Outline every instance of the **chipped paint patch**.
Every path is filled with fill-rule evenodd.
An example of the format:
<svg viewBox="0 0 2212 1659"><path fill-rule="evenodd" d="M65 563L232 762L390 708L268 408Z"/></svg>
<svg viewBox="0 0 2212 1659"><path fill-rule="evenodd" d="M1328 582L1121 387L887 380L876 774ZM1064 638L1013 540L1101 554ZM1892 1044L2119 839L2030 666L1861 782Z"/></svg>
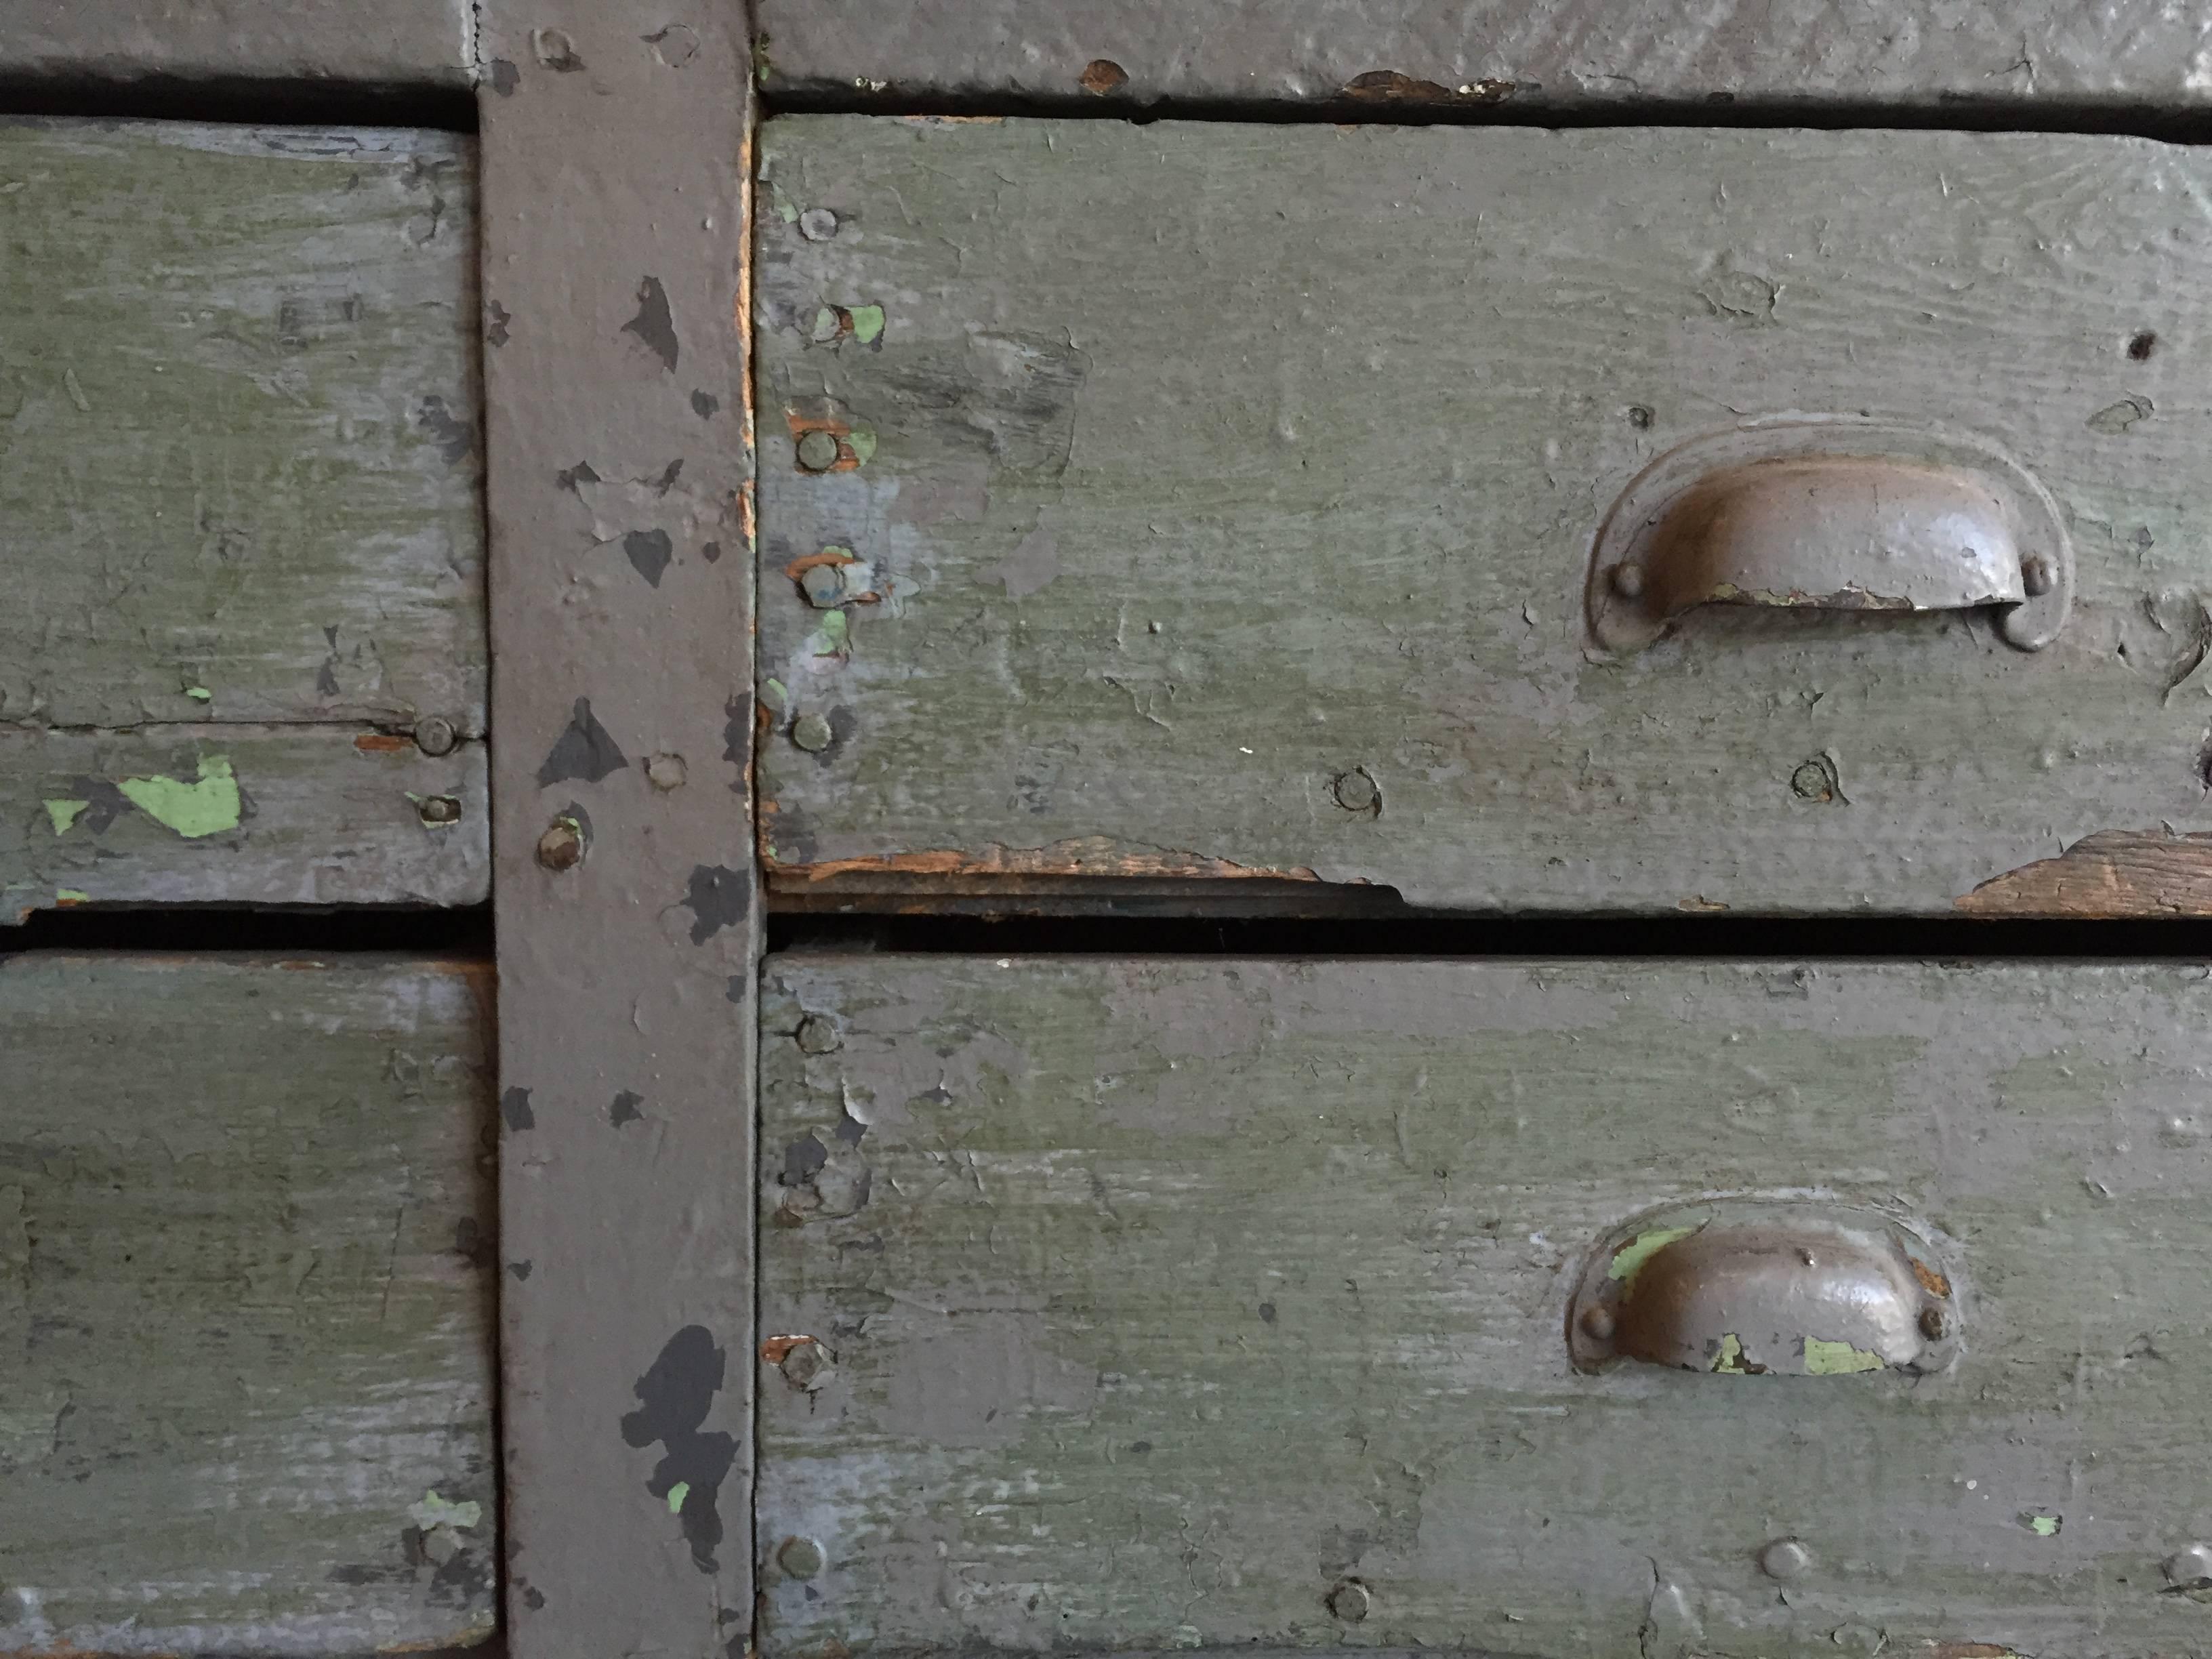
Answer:
<svg viewBox="0 0 2212 1659"><path fill-rule="evenodd" d="M212 701L212 693L209 689L199 685L188 685L183 689L182 696L204 704Z"/></svg>
<svg viewBox="0 0 2212 1659"><path fill-rule="evenodd" d="M679 1480L669 1488L666 1500L669 1511L672 1514L678 1515L682 1513L684 1499L688 1497L690 1488L689 1482Z"/></svg>
<svg viewBox="0 0 2212 1659"><path fill-rule="evenodd" d="M1884 1369L1886 1363L1879 1353L1856 1348L1849 1343L1808 1337L1805 1341L1805 1370L1808 1375L1844 1375Z"/></svg>
<svg viewBox="0 0 2212 1659"><path fill-rule="evenodd" d="M58 905L68 906L89 902L89 896L83 890L63 888L56 890L55 898Z"/></svg>
<svg viewBox="0 0 2212 1659"><path fill-rule="evenodd" d="M1714 1373L1742 1375L1750 1374L1755 1370L1763 1370L1764 1367L1753 1368L1745 1362L1743 1344L1734 1332L1723 1334L1711 1369Z"/></svg>
<svg viewBox="0 0 2212 1659"><path fill-rule="evenodd" d="M58 836L64 836L91 805L89 800L71 799L48 799L42 802L52 828L53 834Z"/></svg>
<svg viewBox="0 0 2212 1659"><path fill-rule="evenodd" d="M1656 1230L1638 1235L1619 1247L1607 1267L1608 1279L1623 1282L1625 1288L1632 1289L1635 1277L1651 1257L1666 1246L1700 1231L1698 1224Z"/></svg>
<svg viewBox="0 0 2212 1659"><path fill-rule="evenodd" d="M125 778L118 784L122 794L147 815L185 839L198 839L238 828L241 818L241 797L228 757L216 755L199 761L195 781L188 783L164 775Z"/></svg>
<svg viewBox="0 0 2212 1659"><path fill-rule="evenodd" d="M434 1489L426 1492L423 1499L410 1507L408 1513L416 1524L427 1531L441 1524L461 1529L472 1529L480 1524L483 1512L481 1504L474 1500L454 1502L445 1499Z"/></svg>
<svg viewBox="0 0 2212 1659"><path fill-rule="evenodd" d="M2058 1536L2063 1528L2063 1516L2055 1513L2042 1511L2029 1511L2021 1517L2023 1525L2038 1537L2049 1538Z"/></svg>
<svg viewBox="0 0 2212 1659"><path fill-rule="evenodd" d="M854 341L862 345L872 344L882 337L885 325L885 312L881 305L866 305L850 307L848 312Z"/></svg>

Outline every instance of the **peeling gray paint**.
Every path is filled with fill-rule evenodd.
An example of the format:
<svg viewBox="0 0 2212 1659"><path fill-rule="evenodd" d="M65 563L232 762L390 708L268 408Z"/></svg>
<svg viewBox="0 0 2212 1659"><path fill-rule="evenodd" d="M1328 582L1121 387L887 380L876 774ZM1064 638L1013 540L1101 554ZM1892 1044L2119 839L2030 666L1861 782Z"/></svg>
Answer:
<svg viewBox="0 0 2212 1659"><path fill-rule="evenodd" d="M567 780L598 783L614 772L627 769L629 763L613 738L593 715L589 698L575 698L570 722L538 769L536 781L542 788Z"/></svg>

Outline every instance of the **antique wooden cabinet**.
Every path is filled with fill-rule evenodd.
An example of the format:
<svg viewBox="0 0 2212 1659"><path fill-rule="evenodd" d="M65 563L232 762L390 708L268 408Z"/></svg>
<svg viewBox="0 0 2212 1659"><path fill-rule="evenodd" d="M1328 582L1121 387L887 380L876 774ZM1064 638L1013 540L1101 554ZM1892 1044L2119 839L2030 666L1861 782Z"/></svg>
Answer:
<svg viewBox="0 0 2212 1659"><path fill-rule="evenodd" d="M1740 5L806 0L0 3L0 1654L365 1654L506 1642L519 1659L1194 1651L2078 1659L2212 1652L2212 1462L2204 1452L2212 725L2205 126L2212 19L2165 3Z"/></svg>

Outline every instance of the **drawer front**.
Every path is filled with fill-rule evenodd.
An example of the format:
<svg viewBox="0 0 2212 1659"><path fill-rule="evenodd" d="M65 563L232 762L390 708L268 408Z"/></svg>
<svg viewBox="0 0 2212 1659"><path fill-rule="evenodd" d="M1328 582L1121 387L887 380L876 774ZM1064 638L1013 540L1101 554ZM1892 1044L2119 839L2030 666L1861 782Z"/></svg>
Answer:
<svg viewBox="0 0 2212 1659"><path fill-rule="evenodd" d="M466 963L356 957L349 963L30 955L0 963L0 1650L13 1654L353 1654L466 1645L493 1632L499 1555L495 1441L489 973Z"/></svg>
<svg viewBox="0 0 2212 1659"><path fill-rule="evenodd" d="M770 1656L965 1648L1437 1647L1565 1656L2021 1651L2059 1656L2196 1651L2207 1635L2187 1550L2212 1531L2203 1480L2204 1281L2212 1262L2201 966L1150 961L783 956L768 961L763 1007L759 1548L766 1577L762 1650ZM1667 1240L1637 1220L1702 1206L1888 1217L1925 1243L1953 1321L1926 1375L1814 1348L1743 1376L1719 1343L1696 1371L1630 1359L1577 1370L1569 1306L1634 1265L1611 1245Z"/></svg>
<svg viewBox="0 0 2212 1659"><path fill-rule="evenodd" d="M0 122L0 216L10 251L1 280L0 537L15 597L0 613L0 923L31 908L78 902L471 902L489 889L483 750L486 659L471 141L447 133L105 122Z"/></svg>
<svg viewBox="0 0 2212 1659"><path fill-rule="evenodd" d="M1498 113L1520 119L1563 109L1621 115L1658 100L1737 106L1741 112L1870 104L1983 115L1996 108L2198 107L2212 82L2212 26L2186 9L2147 2L2097 7L2073 0L2016 0L2002 7L1881 0L1850 8L1691 4L1690 0L1091 0L1079 8L1045 0L760 0L763 83L770 94L909 106L920 98L1058 100L1106 110L1169 100L1236 106L1250 119L1285 106L1332 105L1373 116L1378 107L1423 116Z"/></svg>
<svg viewBox="0 0 2212 1659"><path fill-rule="evenodd" d="M2207 578L2204 219L2212 165L2197 152L2130 138L1968 134L913 122L802 116L765 128L759 242L763 857L786 891L1035 877L1270 877L1395 887L1410 902L1469 908L2177 914L2207 909ZM1792 456L1992 479L2021 540L2058 545L2064 620L2041 649L2018 649L2006 613L1913 588L1895 546L1950 532L1938 505L1895 507L1893 475L1791 528L1774 501L1734 502L1743 567L1707 570L1696 596L1772 601L1684 605L1656 641L1606 629L1603 532L1643 524L1652 477L1693 481ZM1811 575L1783 568L1825 536Z"/></svg>

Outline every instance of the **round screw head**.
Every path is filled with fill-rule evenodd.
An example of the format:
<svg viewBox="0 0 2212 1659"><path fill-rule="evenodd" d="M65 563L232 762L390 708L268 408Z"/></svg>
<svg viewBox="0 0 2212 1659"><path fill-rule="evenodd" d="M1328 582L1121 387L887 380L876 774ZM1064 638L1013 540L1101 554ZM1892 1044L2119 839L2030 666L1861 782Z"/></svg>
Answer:
<svg viewBox="0 0 2212 1659"><path fill-rule="evenodd" d="M655 790L665 793L683 787L688 777L687 765L682 757L671 753L659 753L650 757L646 769L647 781Z"/></svg>
<svg viewBox="0 0 2212 1659"><path fill-rule="evenodd" d="M2054 575L2051 562L2046 558L2039 555L2031 556L2022 562L2021 573L2024 591L2029 597L2041 597L2049 593L2054 586Z"/></svg>
<svg viewBox="0 0 2212 1659"><path fill-rule="evenodd" d="M1354 1624L1364 1621L1371 1609L1373 1598L1368 1586L1356 1579L1346 1579L1335 1585L1325 1598L1331 1614L1343 1622Z"/></svg>
<svg viewBox="0 0 2212 1659"><path fill-rule="evenodd" d="M811 1014L801 1020L794 1038L804 1053L818 1055L835 1052L842 1047L842 1033L836 1022L828 1015Z"/></svg>
<svg viewBox="0 0 2212 1659"><path fill-rule="evenodd" d="M805 470L815 472L827 471L836 465L840 456L840 445L835 434L823 428L812 428L800 435L796 445L796 456L799 465Z"/></svg>
<svg viewBox="0 0 2212 1659"><path fill-rule="evenodd" d="M1594 1304L1585 1310L1580 1316L1578 1324L1584 1335L1595 1342L1602 1343L1609 1342L1615 1331L1615 1321L1613 1313L1604 1306Z"/></svg>
<svg viewBox="0 0 2212 1659"><path fill-rule="evenodd" d="M777 1552L777 1562L785 1573L795 1579L808 1580L816 1577L826 1565L826 1556L820 1544L813 1540L803 1537L793 1537L785 1540Z"/></svg>
<svg viewBox="0 0 2212 1659"><path fill-rule="evenodd" d="M1793 793L1800 799L1823 804L1833 799L1833 785L1828 769L1820 760L1808 760L1796 768L1791 776L1790 784Z"/></svg>
<svg viewBox="0 0 2212 1659"><path fill-rule="evenodd" d="M453 721L442 716L428 715L418 718L414 727L415 740L421 753L434 757L452 753L460 739Z"/></svg>
<svg viewBox="0 0 2212 1659"><path fill-rule="evenodd" d="M586 848L580 824L574 818L563 817L555 820L542 835L537 846L537 858L541 866L550 871L564 872L574 868L582 861Z"/></svg>
<svg viewBox="0 0 2212 1659"><path fill-rule="evenodd" d="M1759 1567L1768 1577L1783 1581L1795 1580L1802 1577L1811 1570L1813 1561L1811 1552L1796 1539L1783 1539L1769 1544L1759 1554Z"/></svg>
<svg viewBox="0 0 2212 1659"><path fill-rule="evenodd" d="M462 815L461 803L457 798L443 795L423 797L418 803L418 815L423 824L435 826L451 825L460 821Z"/></svg>
<svg viewBox="0 0 2212 1659"><path fill-rule="evenodd" d="M809 604L818 609L831 609L841 604L844 596L844 580L842 568L835 564L817 564L808 567L800 575L799 586Z"/></svg>
<svg viewBox="0 0 2212 1659"><path fill-rule="evenodd" d="M810 1387L825 1368L828 1362L819 1344L810 1340L794 1344L784 1355L779 1368L785 1379L793 1386L803 1389Z"/></svg>
<svg viewBox="0 0 2212 1659"><path fill-rule="evenodd" d="M840 221L834 210L818 207L803 210L797 222L801 235L811 241L822 242L835 239L840 228Z"/></svg>
<svg viewBox="0 0 2212 1659"><path fill-rule="evenodd" d="M1621 562L1612 567L1608 580L1613 592L1621 599L1632 601L1640 598L1644 590L1644 575L1640 567L1631 562Z"/></svg>
<svg viewBox="0 0 2212 1659"><path fill-rule="evenodd" d="M2169 1583L2178 1588L2191 1589L2212 1585L2212 1544L2195 1542L2171 1554L2162 1564L2162 1571Z"/></svg>
<svg viewBox="0 0 2212 1659"><path fill-rule="evenodd" d="M817 714L811 714L799 717L791 726L791 739L801 750L810 753L820 753L827 750L834 740L834 732L826 718Z"/></svg>
<svg viewBox="0 0 2212 1659"><path fill-rule="evenodd" d="M1355 769L1337 775L1332 782L1332 793L1339 805L1347 811L1358 813L1373 813L1380 805L1380 788L1364 769Z"/></svg>

